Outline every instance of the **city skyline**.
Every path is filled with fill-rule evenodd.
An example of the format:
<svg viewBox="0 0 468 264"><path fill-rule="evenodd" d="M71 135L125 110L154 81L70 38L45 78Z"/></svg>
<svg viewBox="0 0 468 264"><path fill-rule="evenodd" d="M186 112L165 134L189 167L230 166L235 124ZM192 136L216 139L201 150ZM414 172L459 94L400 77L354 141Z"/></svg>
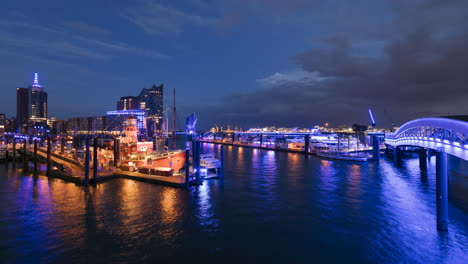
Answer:
<svg viewBox="0 0 468 264"><path fill-rule="evenodd" d="M48 116L62 119L78 116L97 116L115 108L115 102L124 96L136 95L142 88L164 82L166 90L165 106L172 106L171 90L177 88L178 127L182 128L185 117L194 111L199 118L200 129L208 129L215 124L222 126L257 127L273 125L310 127L328 122L332 126L359 124L369 124L367 109L373 108L378 126L389 127L391 123L399 124L416 117L468 113L465 69L468 65L468 52L466 48L468 23L464 18L468 8L466 1L423 1L408 3L397 1L361 1L353 5L337 2L323 3L316 1L183 1L177 3L145 0L141 1L103 1L89 9L90 2L67 4L54 1L7 3L1 7L0 32L2 61L0 65L3 95L0 100L1 110L9 116L15 116L14 89L28 84L33 73L38 71L49 95Z"/></svg>

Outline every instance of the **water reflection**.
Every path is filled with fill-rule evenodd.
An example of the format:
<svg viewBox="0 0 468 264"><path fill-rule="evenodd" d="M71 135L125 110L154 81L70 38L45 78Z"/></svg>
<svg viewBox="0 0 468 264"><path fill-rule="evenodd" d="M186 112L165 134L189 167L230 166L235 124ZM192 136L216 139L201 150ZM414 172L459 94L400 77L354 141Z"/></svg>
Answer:
<svg viewBox="0 0 468 264"><path fill-rule="evenodd" d="M323 192L324 192L324 195L331 194L337 187L336 181L338 180L336 176L338 171L334 166L334 162L329 160L320 160L319 173L320 184L318 188Z"/></svg>
<svg viewBox="0 0 468 264"><path fill-rule="evenodd" d="M219 220L215 216L215 209L213 206L213 202L214 198L208 182L204 182L202 185L197 188L198 213L197 214L199 221L200 225L206 229L204 230L212 231L216 231L219 225L218 224Z"/></svg>
<svg viewBox="0 0 468 264"><path fill-rule="evenodd" d="M361 168L362 165L352 164L348 166L347 171L348 171L346 185L346 195L349 206L357 213L358 212L361 201L361 196L363 188L362 189L361 183L361 179L362 175Z"/></svg>
<svg viewBox="0 0 468 264"><path fill-rule="evenodd" d="M270 257L268 262L310 262L311 258L319 262L347 262L351 259L357 263L400 262L455 263L466 258L468 219L462 207L450 205L450 232L442 234L435 230L435 179L434 164L428 166L427 181L422 183L416 159L406 159L399 168L384 159L378 164L341 162L293 154L245 148L225 148L225 179L205 181L203 185L186 190L164 187L142 182L120 179L107 182L91 187L83 187L39 175L35 177L21 167L0 165L0 254L4 263L19 262L126 262L157 262L166 257L165 261L189 260L196 256L207 262L221 262L236 256ZM451 180L458 185L449 190L464 204L466 189L466 163L453 163ZM204 143L204 150L219 153L219 148Z"/></svg>

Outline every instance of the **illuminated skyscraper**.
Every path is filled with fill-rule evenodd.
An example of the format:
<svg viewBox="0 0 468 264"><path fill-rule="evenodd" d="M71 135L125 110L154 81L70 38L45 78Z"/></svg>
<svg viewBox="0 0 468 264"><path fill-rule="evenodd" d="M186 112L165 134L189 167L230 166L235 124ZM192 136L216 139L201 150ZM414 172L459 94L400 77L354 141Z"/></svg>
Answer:
<svg viewBox="0 0 468 264"><path fill-rule="evenodd" d="M47 94L44 89L39 83L38 79L38 75L36 72L34 76L33 84L26 88L17 88L17 120L21 132L27 133L29 129L33 127L35 123L47 122Z"/></svg>
<svg viewBox="0 0 468 264"><path fill-rule="evenodd" d="M161 126L163 117L163 83L158 86L154 85L150 88L144 88L138 97L140 105L140 109L145 111L147 118L147 128L149 136L152 136L152 133L157 130L161 130Z"/></svg>

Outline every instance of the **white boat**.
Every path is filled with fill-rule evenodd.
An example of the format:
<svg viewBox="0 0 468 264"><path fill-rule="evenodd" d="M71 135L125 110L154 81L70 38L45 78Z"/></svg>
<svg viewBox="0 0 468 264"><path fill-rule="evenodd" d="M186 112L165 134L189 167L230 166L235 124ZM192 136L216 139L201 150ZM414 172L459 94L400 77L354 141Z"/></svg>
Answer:
<svg viewBox="0 0 468 264"><path fill-rule="evenodd" d="M215 154L200 154L200 168L201 176L205 179L215 178L219 177L219 176L221 169L221 161L215 158Z"/></svg>
<svg viewBox="0 0 468 264"><path fill-rule="evenodd" d="M214 154L200 154L200 166L202 166L208 169L214 169L221 168L221 162L217 159L216 159Z"/></svg>
<svg viewBox="0 0 468 264"><path fill-rule="evenodd" d="M312 153L316 153L325 151L329 150L329 146L325 143L322 142L315 139L312 139L310 143L309 151Z"/></svg>
<svg viewBox="0 0 468 264"><path fill-rule="evenodd" d="M353 152L333 151L320 151L315 154L318 156L326 158L336 159L352 161L359 161L363 162L368 160L369 158L365 153L361 152Z"/></svg>

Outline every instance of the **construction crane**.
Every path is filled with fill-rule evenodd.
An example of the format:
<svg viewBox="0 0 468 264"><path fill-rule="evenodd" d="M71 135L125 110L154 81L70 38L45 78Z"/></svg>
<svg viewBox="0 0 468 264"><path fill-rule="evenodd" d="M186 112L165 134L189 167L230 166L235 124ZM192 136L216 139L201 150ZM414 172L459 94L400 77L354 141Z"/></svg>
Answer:
<svg viewBox="0 0 468 264"><path fill-rule="evenodd" d="M373 127L377 126L376 125L376 123L372 113L371 109L368 109L369 114L371 121L372 128Z"/></svg>

